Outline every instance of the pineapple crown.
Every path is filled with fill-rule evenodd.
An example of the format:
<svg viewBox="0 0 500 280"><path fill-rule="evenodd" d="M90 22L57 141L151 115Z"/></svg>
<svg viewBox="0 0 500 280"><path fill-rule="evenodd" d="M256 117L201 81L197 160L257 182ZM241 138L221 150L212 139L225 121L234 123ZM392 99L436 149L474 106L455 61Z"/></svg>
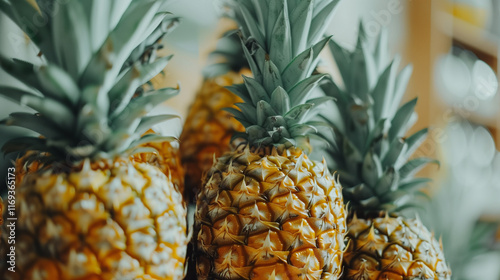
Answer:
<svg viewBox="0 0 500 280"><path fill-rule="evenodd" d="M215 62L203 68L203 76L207 78L215 77L226 74L231 71L238 72L244 68L248 68L248 64L244 55L240 38L235 30L230 30L223 34L223 36L218 40L216 48L209 56L209 59Z"/></svg>
<svg viewBox="0 0 500 280"><path fill-rule="evenodd" d="M150 50L159 47L159 40L175 26L178 20L171 17L165 9L167 1L143 0L38 0L35 6L24 0L0 0L0 9L20 27L40 50L40 63L35 64L17 59L10 59L0 55L0 66L24 85L17 87L0 85L0 94L35 110L37 114L23 113L13 113L1 123L5 125L20 126L39 133L42 137L24 137L11 140L3 148L4 152L25 152L29 150L38 151L45 156L43 162L64 161L70 164L86 158L95 159L106 159L137 151L140 144L153 141L170 141L174 139L157 135L143 135L152 125L178 116L168 115L145 116L153 107L178 93L178 89L171 88L153 89L144 92L138 97L132 98L139 88L164 69L172 56L155 59ZM25 19L45 19L44 24L33 25Z"/></svg>
<svg viewBox="0 0 500 280"><path fill-rule="evenodd" d="M354 213L365 215L372 213L399 211L403 208L408 207L412 192L431 180L427 178L414 178L415 173L427 164L436 161L425 157L408 160L428 135L428 129L423 129L407 138L403 137L413 124L417 117L415 111L416 98L399 107L413 69L408 65L398 74L399 56L390 61L387 49L387 36L385 30L376 38L367 36L361 23L356 48L352 51L347 50L332 40L329 45L341 75L343 87L331 80L322 86L326 94L335 98L339 116L333 117L326 117L333 128L326 154L327 154L329 166L338 172L343 187L344 197L350 204Z"/></svg>
<svg viewBox="0 0 500 280"><path fill-rule="evenodd" d="M122 71L123 71L137 63L144 64L149 64L155 62L158 58L158 52L164 48L164 38L179 25L180 19L176 17L168 16L163 20L151 34L134 49L122 67Z"/></svg>
<svg viewBox="0 0 500 280"><path fill-rule="evenodd" d="M338 0L306 0L302 1L290 0L234 0L229 3L232 16L239 25L244 54L254 78L244 77L244 84L228 87L231 91L240 97L244 102L235 105L241 110L231 108L227 109L246 129L246 133L236 133L233 138L244 138L251 147L270 147L285 148L296 146L307 152L310 152L309 138L317 138L317 127L324 124L313 120L318 111L318 106L332 99L326 96L312 97L319 83L326 75L312 75L319 61L319 53L330 39L323 36Z"/></svg>

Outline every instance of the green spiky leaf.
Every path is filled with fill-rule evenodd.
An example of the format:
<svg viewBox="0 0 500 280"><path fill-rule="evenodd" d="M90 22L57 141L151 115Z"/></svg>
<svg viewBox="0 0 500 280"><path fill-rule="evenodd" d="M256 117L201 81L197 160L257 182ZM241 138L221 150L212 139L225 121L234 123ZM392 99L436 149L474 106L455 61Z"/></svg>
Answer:
<svg viewBox="0 0 500 280"><path fill-rule="evenodd" d="M415 173L427 164L438 162L427 158L418 158L407 161L426 138L428 130L424 129L407 138L405 135L413 124L416 115L415 111L416 99L410 101L400 107L413 67L408 66L398 73L400 59L397 55L391 62L387 49L387 35L384 30L378 37L368 36L361 23L355 50L349 50L332 40L329 45L342 79L341 83L327 78L321 87L327 95L336 98L334 114L321 115L334 129L332 135L325 134L330 145L326 150L328 164L338 170L346 200L351 206L353 211L361 215L369 215L378 214L382 211L391 212L411 206L411 199L419 189L430 180L426 178L414 178ZM365 190L370 188L371 192Z"/></svg>
<svg viewBox="0 0 500 280"><path fill-rule="evenodd" d="M303 149L310 149L309 140L319 131L316 125L320 124L311 120L321 111L320 105L332 99L331 97L317 97L315 93L320 82L326 75L312 75L319 62L319 54L331 38L318 33L324 31L338 1L331 0L319 1L310 1L280 0L276 1L254 0L231 0L228 5L233 9L235 21L239 24L241 43L243 54L252 72L253 78L244 77L244 87L240 85L228 87L245 102L236 106L242 111L228 110L245 125L249 144L254 146L271 145L286 147L298 145Z"/></svg>
<svg viewBox="0 0 500 280"><path fill-rule="evenodd" d="M389 139L394 139L398 137L403 137L409 127L407 125L414 111L417 101L417 99L415 98L402 106L397 112L393 119L391 123L391 127L389 130Z"/></svg>
<svg viewBox="0 0 500 280"><path fill-rule="evenodd" d="M156 51L161 48L159 40L173 28L179 20L168 16L165 6L166 0L145 1L125 0L72 0L64 3L48 0L37 0L38 8L24 0L15 1L0 0L0 10L6 12L40 50L39 57L30 62L0 56L0 66L23 85L17 86L7 86L0 80L0 95L33 109L36 114L14 113L0 124L23 127L40 134L43 138L21 138L18 143L10 142L4 147L4 151L25 153L29 150L41 152L40 162L62 161L68 166L85 158L95 160L126 156L145 130L156 123L167 119L171 116L143 117L154 107L172 95L178 89L162 89L144 93L138 98L132 98L139 88L164 68L170 57L156 59ZM33 29L32 22L41 23Z"/></svg>

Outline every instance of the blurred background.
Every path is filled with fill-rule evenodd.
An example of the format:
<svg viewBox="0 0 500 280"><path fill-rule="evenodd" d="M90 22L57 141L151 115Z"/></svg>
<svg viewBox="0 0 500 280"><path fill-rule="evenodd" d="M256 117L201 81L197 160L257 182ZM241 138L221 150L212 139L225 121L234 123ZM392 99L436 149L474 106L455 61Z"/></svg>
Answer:
<svg viewBox="0 0 500 280"><path fill-rule="evenodd" d="M435 180L426 192L430 198L422 203L418 215L438 236L442 236L447 260L453 268L453 279L467 279L500 280L499 230L500 216L500 103L498 84L500 45L500 0L343 0L339 6L328 32L346 47L354 47L356 40L359 21L363 20L369 36L376 36L383 27L388 29L391 54L401 53L404 65L413 63L414 71L407 93L406 100L419 96L417 108L419 119L412 132L430 126L430 136L426 143L417 151L417 155L438 158L441 162L440 169L433 166L421 171ZM155 78L154 83L172 86L181 84L182 94L168 101L162 109L178 111L183 118L202 80L201 72L206 63L208 53L214 49L216 40L231 23L226 20L220 20L217 12L222 0L179 0L172 3L172 12L182 18L182 25L167 37L165 54L176 54L163 75ZM8 40L0 41L0 49L5 55L36 61L37 51L29 43L26 37L10 23L7 17L0 14L0 32L8 32ZM12 111L20 109L13 103L2 100L0 104L0 120ZM10 163L9 158L5 156L0 162L0 171L4 172ZM0 79L13 82L8 75L0 71ZM0 143L5 140L5 128L0 128ZM173 125L180 126L180 122Z"/></svg>

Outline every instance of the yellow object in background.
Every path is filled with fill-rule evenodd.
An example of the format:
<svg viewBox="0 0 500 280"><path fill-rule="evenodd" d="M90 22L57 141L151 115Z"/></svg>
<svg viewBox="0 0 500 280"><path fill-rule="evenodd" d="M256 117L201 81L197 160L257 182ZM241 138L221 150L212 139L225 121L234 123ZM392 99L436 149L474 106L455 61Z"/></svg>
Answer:
<svg viewBox="0 0 500 280"><path fill-rule="evenodd" d="M479 7L475 7L471 5L463 3L454 3L452 7L452 12L453 16L464 21L481 28L485 28L488 22L489 15L487 10L483 8Z"/></svg>

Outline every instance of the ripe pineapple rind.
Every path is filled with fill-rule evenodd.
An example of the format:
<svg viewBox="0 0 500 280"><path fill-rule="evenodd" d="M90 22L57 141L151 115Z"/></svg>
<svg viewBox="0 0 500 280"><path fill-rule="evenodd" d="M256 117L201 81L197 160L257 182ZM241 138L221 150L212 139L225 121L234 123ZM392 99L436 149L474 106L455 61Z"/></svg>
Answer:
<svg viewBox="0 0 500 280"><path fill-rule="evenodd" d="M27 276L35 273L48 274L47 279L80 279L96 274L108 279L130 279L142 276L157 279L183 279L183 266L188 238L186 234L186 213L185 206L178 202L183 198L163 172L147 163L132 162L127 158L118 158L112 162L91 162L87 158L70 173L60 174L51 170L41 170L27 175L24 183L18 187L16 205L18 215L16 253L23 256L16 270L20 279L38 279ZM3 233L0 252L7 248L7 233ZM5 276L11 276L6 270L7 264L1 263L0 271ZM63 274L50 274L57 272Z"/></svg>
<svg viewBox="0 0 500 280"><path fill-rule="evenodd" d="M287 149L281 152L274 148L269 151L252 151L247 145L245 148L229 153L218 159L206 177L206 184L198 196L195 229L198 234L197 268L199 279L261 279L273 274L286 275L294 279L336 279L340 272L340 263L344 248L345 218L340 187L323 163L310 160L302 150L294 148Z"/></svg>
<svg viewBox="0 0 500 280"><path fill-rule="evenodd" d="M406 220L400 217L392 217L387 216L371 219L353 218L349 225L349 231L347 237L349 246L344 256L345 264L345 279L386 279L415 279L413 277L422 277L416 279L449 279L450 272L445 261L441 243L423 226L419 219Z"/></svg>
<svg viewBox="0 0 500 280"><path fill-rule="evenodd" d="M25 127L41 134L44 138L29 138L15 139L4 145L4 151L36 150L51 156L45 160L77 162L85 158L112 158L134 151L135 147L146 141L170 141L174 138L161 138L160 136L142 135L151 125L174 117L169 115L154 117L147 117L146 113L165 100L178 93L178 89L170 88L148 90L139 97L131 100L137 89L165 68L171 57L162 58L152 61L135 61L132 66L128 66L144 48L141 42L168 32L176 25L177 19L167 17L168 13L163 8L165 1L135 1L123 2L122 8L110 10L111 1L83 1L73 0L66 4L56 3L58 12L48 18L47 26L41 26L38 33L27 33L35 44L40 47L42 56L40 65L0 56L0 66L14 77L28 86L30 89L0 86L0 94L35 110L39 114L14 113L1 123ZM8 14L19 25L23 15L42 16L39 11L23 0L22 1L3 1L0 9ZM96 20L102 20L103 16L96 16L103 11L113 13L105 25L95 28L82 24L95 15ZM81 38L73 36L61 38L55 31L60 30L62 34L78 34ZM87 36L92 36L92 43L80 41ZM52 26L55 30L47 30L48 26ZM27 28L24 24L20 28Z"/></svg>
<svg viewBox="0 0 500 280"><path fill-rule="evenodd" d="M318 130L317 126L323 124L313 120L318 111L318 106L333 99L329 97L310 97L325 75L311 75L317 66L319 53L331 38L321 38L327 25L323 24L331 17L338 1L275 1L269 2L260 0L252 2L236 0L232 2L235 19L241 27L241 35L244 53L254 78L244 77L244 84L228 87L245 102L236 104L240 110L228 109L246 128L246 133L235 134L235 138L241 137L247 140L249 145L256 147L272 145L283 148L298 146L308 153L311 149L308 142L310 137L314 137Z"/></svg>
<svg viewBox="0 0 500 280"><path fill-rule="evenodd" d="M241 83L242 79L240 73L236 73L232 71L218 77L205 79L191 107L183 128L180 138L180 149L182 152L182 161L186 174L186 196L194 200L195 194L200 187L203 175L210 169L214 161L214 157L218 157L238 146L236 142L230 142L232 137L235 132L244 130L243 126L231 116L231 114L223 110L225 107L234 106L233 104L241 101L238 97L224 87L236 83ZM248 72L248 69L244 69L243 72Z"/></svg>
<svg viewBox="0 0 500 280"><path fill-rule="evenodd" d="M321 86L328 96L336 98L340 117L336 119L329 118L329 123L333 128L333 136L328 137L330 145L327 151L327 159L330 167L338 172L344 187L344 195L355 213L361 211L376 213L382 211L394 212L406 207L415 190L428 183L429 179L423 178L413 178L414 174L428 163L439 163L435 160L424 157L408 160L426 138L429 129L423 129L406 138L404 136L411 127L416 116L414 110L417 100L413 99L398 108L413 68L407 66L398 74L399 58L389 61L388 56L381 50L386 43L385 31L380 34L375 46L370 45L371 41L364 32L361 24L356 50L350 51L342 47L332 39L329 44L330 50L336 61L342 77L343 88L330 79Z"/></svg>

